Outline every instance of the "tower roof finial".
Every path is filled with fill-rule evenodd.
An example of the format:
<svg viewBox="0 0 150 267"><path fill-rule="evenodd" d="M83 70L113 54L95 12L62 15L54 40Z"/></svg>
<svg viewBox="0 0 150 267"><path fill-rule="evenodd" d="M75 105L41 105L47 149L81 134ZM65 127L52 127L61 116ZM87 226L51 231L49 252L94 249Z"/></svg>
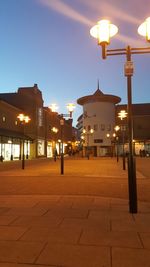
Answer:
<svg viewBox="0 0 150 267"><path fill-rule="evenodd" d="M98 91L99 89L99 80L98 78L97 89Z"/></svg>

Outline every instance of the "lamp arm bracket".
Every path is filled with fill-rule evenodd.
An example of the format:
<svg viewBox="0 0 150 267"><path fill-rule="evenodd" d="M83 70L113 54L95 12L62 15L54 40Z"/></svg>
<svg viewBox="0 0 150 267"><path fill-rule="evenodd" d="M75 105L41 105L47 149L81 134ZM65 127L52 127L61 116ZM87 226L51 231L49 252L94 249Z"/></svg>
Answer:
<svg viewBox="0 0 150 267"><path fill-rule="evenodd" d="M123 55L127 55L128 53L129 52L125 49L109 49L106 51L106 55L108 56ZM130 54L145 54L150 53L150 47L141 47L137 48L130 48Z"/></svg>

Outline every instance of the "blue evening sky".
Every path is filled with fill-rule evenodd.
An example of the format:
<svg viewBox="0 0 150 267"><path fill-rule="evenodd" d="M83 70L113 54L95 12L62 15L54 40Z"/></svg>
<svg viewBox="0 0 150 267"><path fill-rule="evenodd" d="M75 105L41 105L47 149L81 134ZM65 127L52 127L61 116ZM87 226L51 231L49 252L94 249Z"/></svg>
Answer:
<svg viewBox="0 0 150 267"><path fill-rule="evenodd" d="M139 36L137 32L138 27L150 14L150 1L148 0L79 0L0 0L0 92L16 92L19 87L33 86L36 82L42 92L45 106L55 103L59 106L58 113L66 113L66 104L70 102L76 103L77 99L86 95L93 94L97 88L97 81L99 78L100 88L105 94L113 94L121 97L123 103L127 103L126 77L124 75L124 70L125 56L108 57L106 61L101 59L101 49L97 44L96 40L91 37L89 33L91 27L99 20L106 17L110 19L112 23L119 27L119 34L112 38L109 48L125 48L128 44L133 47L148 46L143 37ZM133 103L146 103L150 102L150 54L145 55L135 55L132 57L135 68L134 75L132 80L133 96ZM74 126L78 117L82 112L82 108L78 104L74 113Z"/></svg>

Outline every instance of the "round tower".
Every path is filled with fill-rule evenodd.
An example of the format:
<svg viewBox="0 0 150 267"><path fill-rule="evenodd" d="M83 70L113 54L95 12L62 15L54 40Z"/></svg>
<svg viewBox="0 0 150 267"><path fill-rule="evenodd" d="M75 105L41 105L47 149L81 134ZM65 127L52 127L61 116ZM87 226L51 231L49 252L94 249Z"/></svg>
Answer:
<svg viewBox="0 0 150 267"><path fill-rule="evenodd" d="M77 101L78 104L83 106L83 130L82 137L84 138L84 142L83 144L85 149L85 153L91 153L95 156L105 156L111 153L112 149L112 145L114 141L113 134L114 134L115 120L115 105L121 101L121 98L117 96L105 94L99 89L99 85L98 83L98 88L93 95L89 95L79 98Z"/></svg>

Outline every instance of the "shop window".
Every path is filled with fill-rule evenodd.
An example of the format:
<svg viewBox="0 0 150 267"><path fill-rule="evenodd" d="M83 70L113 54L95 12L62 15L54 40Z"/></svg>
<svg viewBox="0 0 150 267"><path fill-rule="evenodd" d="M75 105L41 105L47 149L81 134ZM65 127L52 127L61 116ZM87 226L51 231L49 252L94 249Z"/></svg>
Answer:
<svg viewBox="0 0 150 267"><path fill-rule="evenodd" d="M38 140L37 147L38 156L40 156L44 155L44 140Z"/></svg>
<svg viewBox="0 0 150 267"><path fill-rule="evenodd" d="M107 130L110 131L111 131L111 125L109 123L107 126Z"/></svg>
<svg viewBox="0 0 150 267"><path fill-rule="evenodd" d="M94 126L94 131L97 131L98 129L98 125L96 123Z"/></svg>
<svg viewBox="0 0 150 267"><path fill-rule="evenodd" d="M105 129L105 124L101 124L101 130L104 131Z"/></svg>

